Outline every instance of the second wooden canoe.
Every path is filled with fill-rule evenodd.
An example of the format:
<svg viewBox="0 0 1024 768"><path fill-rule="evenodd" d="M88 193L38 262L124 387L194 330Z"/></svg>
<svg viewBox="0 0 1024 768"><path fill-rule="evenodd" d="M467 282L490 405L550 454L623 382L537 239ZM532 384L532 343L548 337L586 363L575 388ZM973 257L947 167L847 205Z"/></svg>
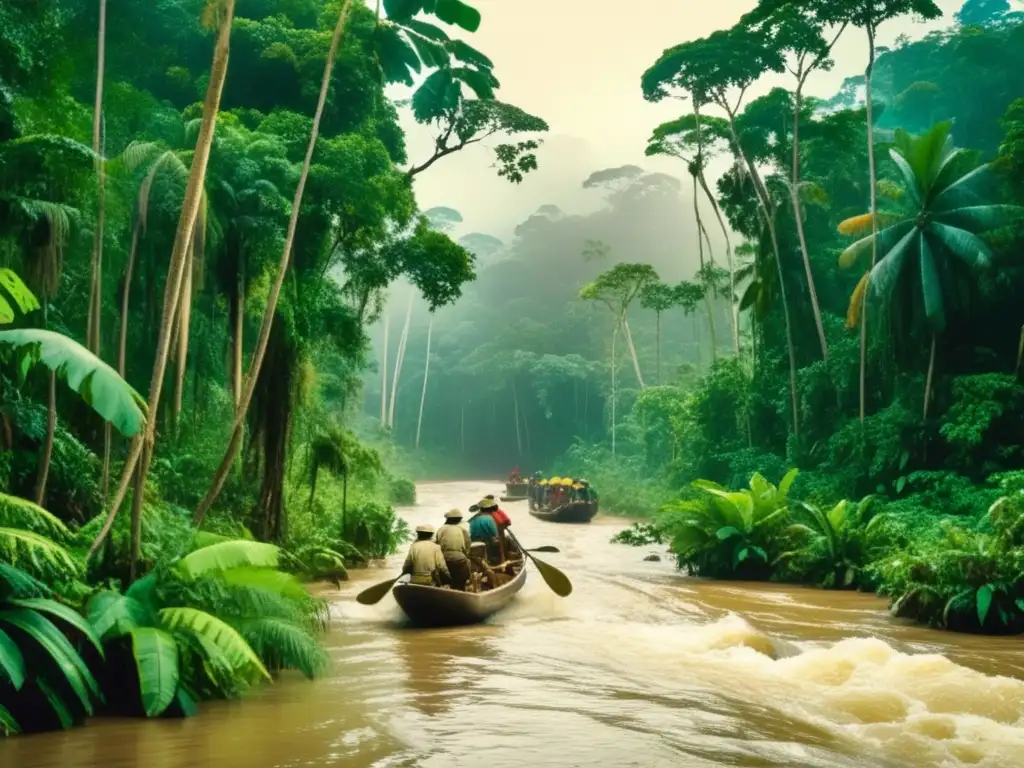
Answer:
<svg viewBox="0 0 1024 768"><path fill-rule="evenodd" d="M588 523L598 514L598 501L594 501L575 501L566 503L552 509L545 507L533 507L529 510L531 515L539 519L551 522L566 523Z"/></svg>
<svg viewBox="0 0 1024 768"><path fill-rule="evenodd" d="M498 588L478 593L460 591L431 586L402 583L395 586L392 592L401 609L415 625L423 627L440 627L469 625L482 622L509 604L525 584L527 571L524 564L511 581Z"/></svg>

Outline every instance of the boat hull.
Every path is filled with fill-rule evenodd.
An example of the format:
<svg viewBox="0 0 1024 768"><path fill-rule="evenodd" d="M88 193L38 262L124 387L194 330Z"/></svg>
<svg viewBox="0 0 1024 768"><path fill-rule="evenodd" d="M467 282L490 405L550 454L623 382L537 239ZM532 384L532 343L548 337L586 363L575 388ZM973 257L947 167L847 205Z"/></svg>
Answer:
<svg viewBox="0 0 1024 768"><path fill-rule="evenodd" d="M506 483L506 496L513 497L527 497L529 492L529 483Z"/></svg>
<svg viewBox="0 0 1024 768"><path fill-rule="evenodd" d="M523 567L513 579L503 586L481 593L462 592L438 587L403 583L395 586L392 592L400 607L413 624L423 627L441 627L471 625L482 622L508 605L522 588L526 580L527 568Z"/></svg>
<svg viewBox="0 0 1024 768"><path fill-rule="evenodd" d="M583 501L573 501L553 509L542 507L530 508L530 514L539 519L551 522L564 523L588 523L598 514L598 501L587 502Z"/></svg>
<svg viewBox="0 0 1024 768"><path fill-rule="evenodd" d="M504 495L500 497L500 501L505 502L513 502L526 500L529 497L525 495L519 496L514 496Z"/></svg>

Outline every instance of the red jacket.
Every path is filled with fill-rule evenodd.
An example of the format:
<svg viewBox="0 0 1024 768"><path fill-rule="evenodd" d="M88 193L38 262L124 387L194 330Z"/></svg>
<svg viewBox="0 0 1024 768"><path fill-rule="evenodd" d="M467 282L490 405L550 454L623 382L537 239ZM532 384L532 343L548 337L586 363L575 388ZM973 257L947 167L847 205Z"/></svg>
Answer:
<svg viewBox="0 0 1024 768"><path fill-rule="evenodd" d="M492 510L491 514L496 523L499 527L511 525L511 519L504 511L499 508Z"/></svg>

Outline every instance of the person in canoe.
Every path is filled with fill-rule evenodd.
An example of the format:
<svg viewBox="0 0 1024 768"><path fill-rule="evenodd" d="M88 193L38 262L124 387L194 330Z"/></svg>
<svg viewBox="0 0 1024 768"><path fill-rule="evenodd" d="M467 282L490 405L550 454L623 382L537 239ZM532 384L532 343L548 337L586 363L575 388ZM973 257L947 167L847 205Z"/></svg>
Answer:
<svg viewBox="0 0 1024 768"><path fill-rule="evenodd" d="M497 545L497 550L496 554L498 562L504 562L507 556L506 533L511 524L511 520L507 513L500 509L493 495L489 495L482 500L479 504L480 512L491 517L495 523L497 531L496 535Z"/></svg>
<svg viewBox="0 0 1024 768"><path fill-rule="evenodd" d="M517 465L510 474L507 481L510 484L517 484L521 482L521 474Z"/></svg>
<svg viewBox="0 0 1024 768"><path fill-rule="evenodd" d="M433 527L428 525L421 525L416 527L417 540L411 545L401 573L411 575L410 583L414 584L434 586L450 585L452 581L450 572L441 548L433 539L435 531Z"/></svg>
<svg viewBox="0 0 1024 768"><path fill-rule="evenodd" d="M470 579L469 561L470 535L462 525L463 513L457 509L453 509L445 513L445 524L438 529L435 539L441 550L448 569L451 575L452 588L458 590L464 590Z"/></svg>

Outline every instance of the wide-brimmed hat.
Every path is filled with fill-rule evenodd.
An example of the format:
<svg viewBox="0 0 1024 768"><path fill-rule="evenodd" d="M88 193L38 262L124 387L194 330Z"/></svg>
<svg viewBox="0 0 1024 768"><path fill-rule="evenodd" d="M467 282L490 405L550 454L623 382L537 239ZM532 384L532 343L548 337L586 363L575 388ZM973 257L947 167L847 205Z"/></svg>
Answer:
<svg viewBox="0 0 1024 768"><path fill-rule="evenodd" d="M488 494L483 498L491 500L495 500L496 497L492 494Z"/></svg>
<svg viewBox="0 0 1024 768"><path fill-rule="evenodd" d="M435 528L432 526L427 524L418 525L415 529L416 533L422 533L431 534L435 533Z"/></svg>
<svg viewBox="0 0 1024 768"><path fill-rule="evenodd" d="M544 486L548 485L548 480L544 479L543 479L538 482L538 485L542 485Z"/></svg>
<svg viewBox="0 0 1024 768"><path fill-rule="evenodd" d="M494 499L485 498L480 501L478 505L481 510L495 509L498 505Z"/></svg>
<svg viewBox="0 0 1024 768"><path fill-rule="evenodd" d="M464 515L462 511L457 509L451 509L444 514L445 520L461 519Z"/></svg>
<svg viewBox="0 0 1024 768"><path fill-rule="evenodd" d="M561 478L557 476L554 476L556 477L552 477L549 481L549 484L553 485L557 485L561 482Z"/></svg>

